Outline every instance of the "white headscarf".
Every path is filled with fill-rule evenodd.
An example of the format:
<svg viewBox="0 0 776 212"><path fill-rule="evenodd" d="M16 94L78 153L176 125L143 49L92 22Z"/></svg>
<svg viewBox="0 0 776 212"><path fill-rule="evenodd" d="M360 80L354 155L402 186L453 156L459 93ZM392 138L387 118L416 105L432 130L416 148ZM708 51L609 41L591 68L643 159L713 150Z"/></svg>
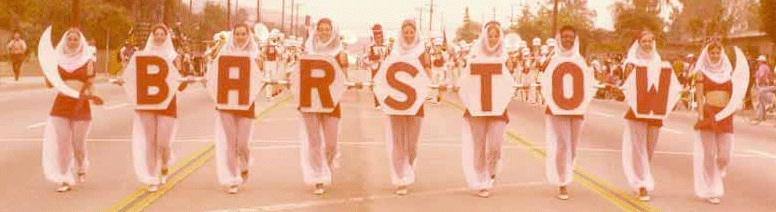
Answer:
<svg viewBox="0 0 776 212"><path fill-rule="evenodd" d="M160 24L153 27L148 38L145 46L143 51L152 53L163 57L169 60L173 60L179 56L175 50L175 49L171 40L171 31L165 26ZM165 40L163 44L159 46L155 45L154 40L154 31L160 27L166 31L166 36Z"/></svg>
<svg viewBox="0 0 776 212"><path fill-rule="evenodd" d="M635 65L640 66L647 67L648 85L653 86L657 84L659 79L662 62L661 58L657 51L657 47L655 41L652 42L652 48L648 53L646 50L642 50L639 41L642 37L646 35L646 32L643 32L630 48L628 52L627 56L624 62L626 64L631 63Z"/></svg>
<svg viewBox="0 0 776 212"><path fill-rule="evenodd" d="M476 44L475 51L470 52L470 57L504 57L504 44L503 40L504 36L503 30L498 22L494 21L491 21L482 26L480 35ZM500 35L498 42L495 47L488 44L488 33L490 27L496 27Z"/></svg>
<svg viewBox="0 0 776 212"><path fill-rule="evenodd" d="M705 77L717 83L722 83L730 80L733 68L731 63L728 57L722 48L720 54L720 59L717 63L713 63L709 57L708 53L709 47L712 45L710 44L704 47L691 73L696 73L700 71L704 73ZM720 47L721 48L721 44L717 43Z"/></svg>
<svg viewBox="0 0 776 212"><path fill-rule="evenodd" d="M85 64L90 61L94 61L93 58L93 49L88 47L87 41L83 35L79 30L75 29L70 29L65 32L57 45L55 49L56 53L60 55L60 59L57 64L64 70L69 73L71 73ZM67 46L67 41L68 35L72 32L78 33L79 39L79 45L75 51L70 53L66 52Z"/></svg>
<svg viewBox="0 0 776 212"><path fill-rule="evenodd" d="M407 55L412 55L418 57L425 52L425 47L422 43L420 32L415 21L411 19L406 19L408 20L403 21L398 33L396 42L394 42L391 54L396 54L400 56ZM405 44L403 33L403 29L405 25L409 25L415 29L415 40L409 46Z"/></svg>
<svg viewBox="0 0 776 212"><path fill-rule="evenodd" d="M253 38L253 34L251 33L250 28L246 28L248 35L247 40L248 40L244 46L237 46L235 36L235 27L231 32L229 39L220 53L228 52L243 53L247 53L253 58L257 58L259 53L258 47L255 42Z"/></svg>
<svg viewBox="0 0 776 212"><path fill-rule="evenodd" d="M570 57L579 56L581 57L580 51L579 36L577 35L575 30L575 38L574 43L571 49L566 49L564 48L562 43L561 34L563 32L559 32L556 36L556 43L555 48L559 51L556 51L553 57Z"/></svg>
<svg viewBox="0 0 776 212"><path fill-rule="evenodd" d="M330 56L335 56L339 54L343 50L338 28L331 19L327 18L322 18L317 21L311 26L311 32L310 36L305 43L305 51L309 54L323 55ZM331 36L328 41L320 42L317 35L318 24L324 20L328 20L332 28L331 32Z"/></svg>

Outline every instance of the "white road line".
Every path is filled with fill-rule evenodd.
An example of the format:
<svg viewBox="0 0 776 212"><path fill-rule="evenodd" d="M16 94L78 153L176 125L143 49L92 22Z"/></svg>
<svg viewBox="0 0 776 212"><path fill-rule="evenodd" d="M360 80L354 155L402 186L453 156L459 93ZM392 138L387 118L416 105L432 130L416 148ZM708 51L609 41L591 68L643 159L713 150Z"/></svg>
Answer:
<svg viewBox="0 0 776 212"><path fill-rule="evenodd" d="M667 132L675 134L681 135L685 134L682 131L673 129L671 128L665 127L661 128Z"/></svg>
<svg viewBox="0 0 776 212"><path fill-rule="evenodd" d="M283 149L296 149L300 147L300 145L282 145L280 146L266 146L250 147L251 150L266 150Z"/></svg>
<svg viewBox="0 0 776 212"><path fill-rule="evenodd" d="M614 117L615 116L610 114L597 111L591 111L591 114L605 117L610 118Z"/></svg>
<svg viewBox="0 0 776 212"><path fill-rule="evenodd" d="M105 108L104 110L109 111L107 110L112 110L128 106L130 104L128 103L124 103L120 104L111 106Z"/></svg>
<svg viewBox="0 0 776 212"><path fill-rule="evenodd" d="M28 126L27 129L32 129L42 127L46 125L46 122L38 122L40 123L36 123Z"/></svg>
<svg viewBox="0 0 776 212"><path fill-rule="evenodd" d="M761 151L755 150L749 150L749 152L756 154L773 159L776 159L776 155L769 153Z"/></svg>
<svg viewBox="0 0 776 212"><path fill-rule="evenodd" d="M432 196L448 194L460 192L466 192L471 190L467 188L452 188L450 189L434 190L430 191L412 192L405 196L389 195L388 194L376 195L325 200L315 200L291 203L285 203L247 208L241 208L221 210L216 211L284 211L318 207L361 202L367 201L384 200L403 198L419 197L424 196ZM525 182L523 183L513 183L497 184L496 188L532 187L530 186L542 186L548 184L545 182Z"/></svg>

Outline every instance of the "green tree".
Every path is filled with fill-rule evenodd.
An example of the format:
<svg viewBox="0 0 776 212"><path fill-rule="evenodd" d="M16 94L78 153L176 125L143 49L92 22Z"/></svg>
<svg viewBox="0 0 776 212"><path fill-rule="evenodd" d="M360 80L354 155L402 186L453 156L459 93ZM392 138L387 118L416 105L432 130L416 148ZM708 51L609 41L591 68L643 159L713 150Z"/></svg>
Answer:
<svg viewBox="0 0 776 212"><path fill-rule="evenodd" d="M659 17L659 10L657 10L653 7L642 4L634 4L634 5L622 2L616 2L614 7L615 9L614 24L615 32L619 37L619 43L622 45L629 46L635 39L642 30L647 29L655 33L657 42L662 44L664 39L664 33L663 29L665 24L663 20Z"/></svg>
<svg viewBox="0 0 776 212"><path fill-rule="evenodd" d="M57 42L65 30L71 26L71 15L72 1L52 1L42 4L38 1L30 0L0 0L0 28L12 30L20 30L31 49L37 48L39 38L42 33L48 26L52 26L52 36L53 42ZM81 1L78 26L88 39L94 38L97 42L96 44L98 48L104 48L107 37L107 32L110 31L111 37L111 47L116 47L122 43L125 38L126 31L131 27L132 19L129 15L128 11L120 6L102 1L97 0L93 1Z"/></svg>
<svg viewBox="0 0 776 212"><path fill-rule="evenodd" d="M761 29L769 36L770 40L776 42L776 0L760 0L760 7Z"/></svg>

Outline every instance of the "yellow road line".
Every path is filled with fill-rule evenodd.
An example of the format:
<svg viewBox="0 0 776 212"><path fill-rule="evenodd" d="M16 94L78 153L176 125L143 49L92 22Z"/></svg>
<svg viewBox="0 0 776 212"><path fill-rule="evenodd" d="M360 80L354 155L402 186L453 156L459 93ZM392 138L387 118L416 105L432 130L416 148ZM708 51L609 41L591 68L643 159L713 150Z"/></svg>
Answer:
<svg viewBox="0 0 776 212"><path fill-rule="evenodd" d="M600 195L619 208L624 211L634 211L645 212L660 211L648 204L639 200L634 196L612 186L605 181L595 177L578 167L574 167L574 173L578 178L577 182L589 189ZM544 149L538 146L524 138L514 133L508 132L506 134L510 143L521 145L529 149L532 154L537 157L542 159L546 157L546 153ZM450 101L444 100L444 102L458 109L463 110L467 109L464 106Z"/></svg>
<svg viewBox="0 0 776 212"><path fill-rule="evenodd" d="M214 143L208 143L197 150L185 159L175 164L171 170L171 175L172 179L166 184L162 185L158 191L153 193L147 191L147 186L142 186L123 199L117 202L105 211L107 212L130 211L140 211L147 207L174 187L176 184L180 182L208 161L214 156ZM288 95L261 112L257 114L255 123L272 111L291 99L292 95Z"/></svg>

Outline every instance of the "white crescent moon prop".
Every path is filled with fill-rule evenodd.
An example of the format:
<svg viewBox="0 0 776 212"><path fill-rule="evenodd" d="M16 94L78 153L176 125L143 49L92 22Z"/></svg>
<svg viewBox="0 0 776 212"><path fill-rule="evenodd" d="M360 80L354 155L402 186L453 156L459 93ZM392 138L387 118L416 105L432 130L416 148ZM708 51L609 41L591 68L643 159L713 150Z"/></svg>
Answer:
<svg viewBox="0 0 776 212"><path fill-rule="evenodd" d="M45 76L51 85L60 92L65 95L76 99L80 98L80 94L77 90L67 86L62 80L58 70L58 66L59 56L54 49L51 42L51 25L44 32L39 40L38 51L38 60Z"/></svg>
<svg viewBox="0 0 776 212"><path fill-rule="evenodd" d="M750 70L748 65L745 59L746 58L740 48L735 47L736 61L734 69L732 75L731 79L732 83L732 92L730 100L728 104L720 111L715 115L715 120L719 121L728 117L734 113L741 105L747 89L749 82L749 78Z"/></svg>

